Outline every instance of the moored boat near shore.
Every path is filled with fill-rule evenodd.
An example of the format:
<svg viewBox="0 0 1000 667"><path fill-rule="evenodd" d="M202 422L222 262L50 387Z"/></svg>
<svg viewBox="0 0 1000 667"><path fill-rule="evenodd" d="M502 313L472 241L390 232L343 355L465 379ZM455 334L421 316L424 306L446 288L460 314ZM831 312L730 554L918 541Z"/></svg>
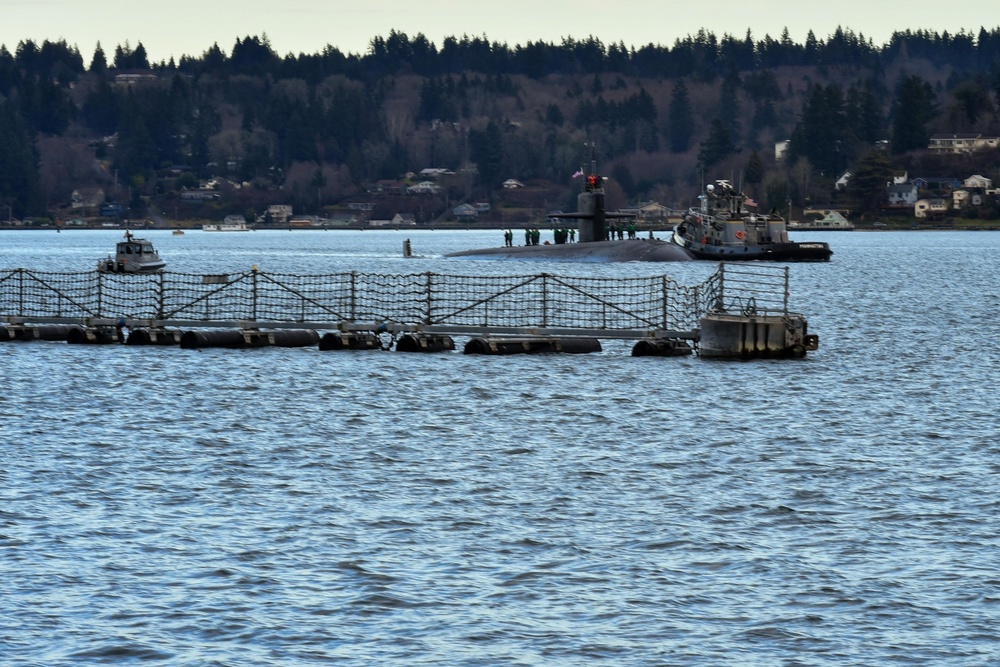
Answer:
<svg viewBox="0 0 1000 667"><path fill-rule="evenodd" d="M203 224L202 231L222 232L245 231L251 231L247 225L244 217L240 215L227 215L221 223Z"/></svg>
<svg viewBox="0 0 1000 667"><path fill-rule="evenodd" d="M672 241L699 259L737 261L828 261L833 253L826 242L794 242L789 239L786 221L774 211L764 214L753 212L748 207L748 197L735 189L727 180L718 180L715 185L709 184L699 197L700 207L689 209L682 222L673 229Z"/></svg>
<svg viewBox="0 0 1000 667"><path fill-rule="evenodd" d="M854 224L837 211L830 211L822 218L797 222L790 221L788 226L791 230L798 231L854 231Z"/></svg>

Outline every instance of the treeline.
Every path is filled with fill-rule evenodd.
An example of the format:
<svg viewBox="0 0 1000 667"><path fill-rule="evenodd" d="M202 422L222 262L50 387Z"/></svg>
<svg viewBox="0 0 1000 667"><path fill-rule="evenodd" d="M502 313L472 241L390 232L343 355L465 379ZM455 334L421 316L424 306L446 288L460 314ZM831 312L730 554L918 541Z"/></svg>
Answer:
<svg viewBox="0 0 1000 667"><path fill-rule="evenodd" d="M365 184L429 166L478 166L479 179L450 193L459 198L488 195L501 176L558 179L579 162L581 139L598 139L603 158L615 164L616 176L628 198L650 193L673 179L666 161L704 171L723 166L744 169L751 154L762 181L776 178L772 164L757 165L770 139L791 137L791 160L811 178L786 176L786 194L804 200L812 187L858 161L881 139L896 156L925 146L932 131L969 131L996 126L1000 91L1000 28L977 33L898 32L883 46L843 28L824 40L810 33L802 44L791 41L786 28L778 39L722 36L706 31L677 40L672 46L605 44L594 38L510 46L478 37L446 38L440 45L399 32L372 39L366 54L346 54L329 45L321 53L278 55L264 36L238 38L228 54L215 44L201 55L151 64L142 43L119 45L108 55L98 43L88 62L67 42L19 43L13 53L0 47L0 203L17 215L39 213L67 199L69 190L96 178L86 151L128 185L136 205L178 186L163 176L167 168L181 166L191 179L219 174L263 188L280 186L297 204L319 206L356 191Z"/></svg>

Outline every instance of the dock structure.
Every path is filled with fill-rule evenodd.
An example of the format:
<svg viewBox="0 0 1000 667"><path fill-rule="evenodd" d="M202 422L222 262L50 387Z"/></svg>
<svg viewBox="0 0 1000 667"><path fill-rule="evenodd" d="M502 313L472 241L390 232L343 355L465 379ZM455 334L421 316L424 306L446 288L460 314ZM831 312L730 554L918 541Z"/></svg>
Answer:
<svg viewBox="0 0 1000 667"><path fill-rule="evenodd" d="M498 354L600 351L600 339L636 340L633 355L676 356L696 352L709 358L800 357L818 345L818 337L807 335L805 317L788 309L788 268L773 265L721 264L707 280L696 286L683 286L667 276L611 278L567 277L545 273L513 276L462 276L433 273L394 275L353 272L323 275L272 274L252 269L242 273L197 275L165 272L143 275L104 273L48 273L19 268L0 272L0 340L62 340L72 343L118 343L204 347L318 346L323 350L395 349L399 351L422 352L454 350L454 337L469 337L466 354Z"/></svg>

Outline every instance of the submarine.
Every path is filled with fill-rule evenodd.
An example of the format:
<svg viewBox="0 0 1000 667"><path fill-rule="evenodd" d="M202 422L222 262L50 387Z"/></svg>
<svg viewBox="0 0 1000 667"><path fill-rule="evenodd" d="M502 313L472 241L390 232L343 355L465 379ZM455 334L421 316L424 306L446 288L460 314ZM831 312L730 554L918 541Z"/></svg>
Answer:
<svg viewBox="0 0 1000 667"><path fill-rule="evenodd" d="M549 218L577 219L579 242L567 244L557 237L557 242L553 244L484 248L452 252L444 256L451 258L558 261L573 262L659 262L692 261L696 257L691 251L672 242L653 238L612 240L608 238L608 220L636 218L633 214L609 212L605 209L604 177L597 173L595 161L592 156L589 172L584 180L584 189L577 197L577 212L550 214Z"/></svg>

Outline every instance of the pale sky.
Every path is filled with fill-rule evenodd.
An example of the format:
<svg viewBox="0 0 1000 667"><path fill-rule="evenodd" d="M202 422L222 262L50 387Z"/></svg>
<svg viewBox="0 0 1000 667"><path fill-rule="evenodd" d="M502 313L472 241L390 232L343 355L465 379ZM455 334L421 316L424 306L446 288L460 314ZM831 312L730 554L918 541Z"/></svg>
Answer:
<svg viewBox="0 0 1000 667"><path fill-rule="evenodd" d="M819 39L827 38L840 26L871 39L880 47L895 31L924 29L952 33L1000 28L1000 3L991 2L950 7L930 0L617 0L198 0L0 0L0 41L12 54L21 40L61 40L78 47L87 67L99 41L110 62L117 45L142 43L151 62L200 55L215 43L229 55L237 38L266 34L276 53L319 53L328 44L346 53L365 53L373 36L385 36L394 29L414 38L420 32L439 47L446 36L481 36L513 46L531 41L560 42L565 36L581 40L593 35L605 44L618 43L639 47L650 43L672 46L674 41L705 28L720 37L726 33L742 38L749 27L754 40L768 34L777 40L786 26L793 41L803 43L810 28Z"/></svg>

